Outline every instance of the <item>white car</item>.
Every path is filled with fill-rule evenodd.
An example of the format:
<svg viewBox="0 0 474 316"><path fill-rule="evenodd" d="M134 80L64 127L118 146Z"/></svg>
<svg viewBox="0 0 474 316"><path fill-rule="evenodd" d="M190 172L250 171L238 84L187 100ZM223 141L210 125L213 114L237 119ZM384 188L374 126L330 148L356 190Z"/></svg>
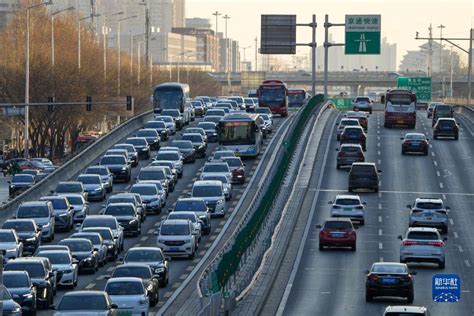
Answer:
<svg viewBox="0 0 474 316"><path fill-rule="evenodd" d="M117 305L119 311L129 315L148 315L149 311L149 298L142 279L134 277L120 277L118 278L113 278L108 280L105 286L105 291L110 297L113 303Z"/></svg>
<svg viewBox="0 0 474 316"><path fill-rule="evenodd" d="M0 229L0 251L3 252L4 261L6 262L9 260L21 257L23 254L23 244L20 240L15 230L11 229Z"/></svg>
<svg viewBox="0 0 474 316"><path fill-rule="evenodd" d="M156 155L154 159L155 160L160 161L162 160L169 161L173 162L174 169L176 169L178 177L179 178L181 178L183 174L183 161L182 156L179 151L179 148L175 151L167 150L166 151L162 148Z"/></svg>
<svg viewBox="0 0 474 316"><path fill-rule="evenodd" d="M349 218L353 221L359 222L361 226L365 224L365 206L368 204L365 202L361 202L359 195L337 195L334 201L327 202L332 205L331 212L331 217L340 217Z"/></svg>
<svg viewBox="0 0 474 316"><path fill-rule="evenodd" d="M205 202L207 206L210 210L211 216L216 216L225 217L225 197L223 185L221 181L210 180L206 181L201 181L194 182L192 190L189 194L191 198L202 198Z"/></svg>
<svg viewBox="0 0 474 316"><path fill-rule="evenodd" d="M162 249L163 253L171 257L186 257L192 259L195 257L197 246L197 240L194 234L194 224L189 220L185 220L181 219L179 220L165 220L161 223L157 240L157 246Z"/></svg>
<svg viewBox="0 0 474 316"><path fill-rule="evenodd" d="M174 220L179 219L190 220L192 223L194 228L193 233L197 239L198 243L201 241L201 236L203 228L203 223L196 213L197 212L188 211L184 211L182 212L172 212L168 215L167 220Z"/></svg>
<svg viewBox="0 0 474 316"><path fill-rule="evenodd" d="M201 171L201 180L203 180L205 176L213 176L222 175L228 178L230 182L232 177L230 170L230 169L227 163L220 161L212 161L205 164Z"/></svg>
<svg viewBox="0 0 474 316"><path fill-rule="evenodd" d="M206 174L201 177L201 180L205 181L210 180L214 180L221 181L223 185L225 198L227 202L228 201L232 198L232 185L228 178L224 175L214 175Z"/></svg>
<svg viewBox="0 0 474 316"><path fill-rule="evenodd" d="M164 122L167 129L169 130L171 135L177 134L176 133L176 124L174 121L173 117L169 116L159 115L161 116L156 116L154 119L154 121L162 121Z"/></svg>
<svg viewBox="0 0 474 316"><path fill-rule="evenodd" d="M70 250L41 250L34 256L48 258L51 264L54 271L57 271L58 277L57 284L61 286L66 286L72 289L77 286L78 278L78 261L72 257Z"/></svg>

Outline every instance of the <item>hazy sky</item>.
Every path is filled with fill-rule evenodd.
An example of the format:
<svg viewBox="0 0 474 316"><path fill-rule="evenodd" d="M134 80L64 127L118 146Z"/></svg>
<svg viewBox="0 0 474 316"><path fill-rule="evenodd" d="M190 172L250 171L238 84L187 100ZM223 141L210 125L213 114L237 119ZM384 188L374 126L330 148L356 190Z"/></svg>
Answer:
<svg viewBox="0 0 474 316"><path fill-rule="evenodd" d="M429 23L433 24L434 36L439 37L440 28L435 27L441 24L447 26L443 30L443 36L460 37L468 37L470 27L474 27L474 0L285 0L186 0L186 17L209 17L214 26L215 18L212 14L216 10L231 17L228 21L228 36L237 39L242 47L252 45L252 49L247 50L247 60L251 57L254 47L254 40L256 36L260 37L260 14L296 14L298 23L309 23L313 14L316 14L318 26L317 31L317 45L322 45L324 38L324 15L328 13L330 23L343 23L345 14L382 14L382 36L386 36L390 43L397 43L397 58L399 62L407 50L415 49L421 42L414 39L416 31L420 32L420 36L427 36ZM297 42L308 42L311 38L310 27L297 27ZM340 42L344 41L344 27L334 27L330 29L335 41ZM224 31L224 19L219 17L219 31ZM467 49L467 42L458 42ZM299 47L298 51L307 50Z"/></svg>

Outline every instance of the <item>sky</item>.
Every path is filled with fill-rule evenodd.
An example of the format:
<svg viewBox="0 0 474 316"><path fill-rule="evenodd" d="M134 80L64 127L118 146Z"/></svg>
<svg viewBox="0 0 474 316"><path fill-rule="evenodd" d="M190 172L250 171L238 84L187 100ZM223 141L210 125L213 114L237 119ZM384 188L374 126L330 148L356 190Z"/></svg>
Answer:
<svg viewBox="0 0 474 316"><path fill-rule="evenodd" d="M186 17L203 17L210 18L213 25L215 24L215 18L212 14L216 10L231 17L228 21L228 36L239 41L241 47L252 46L247 52L251 57L255 46L254 41L255 37L260 37L260 14L297 14L297 23L309 23L314 13L318 24L317 31L317 42L318 46L322 45L324 40L324 15L328 14L330 23L344 23L345 14L382 14L382 37L387 37L389 43L397 43L397 62L398 64L407 50L415 50L423 42L415 39L415 32L419 31L420 37L428 37L428 28L431 22L433 24L433 37L440 37L440 29L436 27L441 24L445 26L443 30L443 37L469 37L469 28L474 27L474 0L186 0ZM307 27L297 27L297 43L308 43L311 39L311 29ZM344 27L331 27L330 32L336 42L344 42ZM224 19L220 16L218 22L218 28L219 32L224 30ZM468 41L457 42L467 49ZM307 52L309 48L298 48L297 52Z"/></svg>

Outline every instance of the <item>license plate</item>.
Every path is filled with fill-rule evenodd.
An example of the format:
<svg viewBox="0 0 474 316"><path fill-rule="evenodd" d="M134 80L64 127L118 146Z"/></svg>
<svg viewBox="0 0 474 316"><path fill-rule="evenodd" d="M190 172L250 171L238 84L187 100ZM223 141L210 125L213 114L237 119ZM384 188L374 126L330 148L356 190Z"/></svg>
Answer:
<svg viewBox="0 0 474 316"><path fill-rule="evenodd" d="M170 251L178 251L181 250L177 247L172 247L171 246Z"/></svg>
<svg viewBox="0 0 474 316"><path fill-rule="evenodd" d="M344 233L337 232L335 233L331 233L331 236L335 238L340 238L344 236Z"/></svg>
<svg viewBox="0 0 474 316"><path fill-rule="evenodd" d="M398 120L397 122L398 124L402 124L405 122L402 120Z"/></svg>
<svg viewBox="0 0 474 316"><path fill-rule="evenodd" d="M394 278L384 278L380 281L382 281L382 283L387 284L392 284L396 283L396 279Z"/></svg>
<svg viewBox="0 0 474 316"><path fill-rule="evenodd" d="M343 211L352 211L352 208L343 208Z"/></svg>

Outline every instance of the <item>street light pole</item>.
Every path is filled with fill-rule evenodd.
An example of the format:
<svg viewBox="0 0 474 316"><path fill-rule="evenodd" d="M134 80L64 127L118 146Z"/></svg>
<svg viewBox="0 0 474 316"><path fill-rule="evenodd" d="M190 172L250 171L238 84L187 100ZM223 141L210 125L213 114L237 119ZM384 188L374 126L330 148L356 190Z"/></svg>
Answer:
<svg viewBox="0 0 474 316"><path fill-rule="evenodd" d="M216 19L215 34L216 41L215 50L216 67L216 71L219 71L220 66L220 62L218 57L219 53L218 53L220 44L219 46L218 29L218 17L223 14L219 13L221 12L216 11L211 15L214 15Z"/></svg>
<svg viewBox="0 0 474 316"><path fill-rule="evenodd" d="M83 18L80 18L78 21L78 69L81 69L81 35L82 31L81 26L81 21L87 20L88 19L92 19L92 21L94 17L99 17L102 15L100 14L91 15Z"/></svg>
<svg viewBox="0 0 474 316"><path fill-rule="evenodd" d="M55 65L55 46L54 27L54 23L55 15L59 14L63 12L70 11L76 9L73 7L68 7L68 8L61 10L55 12L51 14L51 39L52 57L52 65L53 69Z"/></svg>
<svg viewBox="0 0 474 316"><path fill-rule="evenodd" d="M127 20L132 19L137 17L137 15L133 15L135 16L132 16L121 19L118 20L117 33L117 37L118 57L118 72L117 95L120 96L121 90L121 22Z"/></svg>
<svg viewBox="0 0 474 316"><path fill-rule="evenodd" d="M440 70L439 68L440 75L442 72L442 41L443 35L442 37L443 29L447 27L441 24L440 25L436 27L440 29L440 51L439 64Z"/></svg>

